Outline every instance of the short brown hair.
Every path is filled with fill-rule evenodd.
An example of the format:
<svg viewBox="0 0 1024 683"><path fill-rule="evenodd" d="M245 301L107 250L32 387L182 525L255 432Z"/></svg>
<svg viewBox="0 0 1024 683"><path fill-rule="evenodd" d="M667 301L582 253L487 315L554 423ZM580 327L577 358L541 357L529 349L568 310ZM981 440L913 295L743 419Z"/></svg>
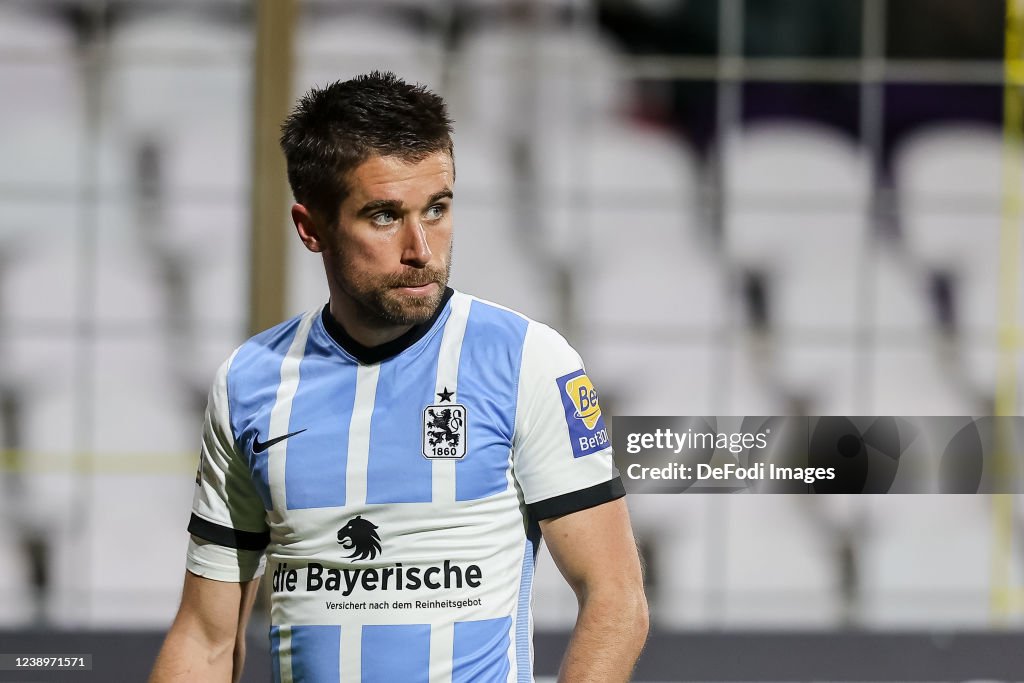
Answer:
<svg viewBox="0 0 1024 683"><path fill-rule="evenodd" d="M301 98L282 126L281 146L286 157L288 180L296 200L317 212L333 223L348 192L344 176L372 155L397 156L408 161L418 161L434 152L447 151L453 158L452 123L443 99L423 86L409 84L391 72L376 71L345 81L337 81L322 88L313 88Z"/></svg>

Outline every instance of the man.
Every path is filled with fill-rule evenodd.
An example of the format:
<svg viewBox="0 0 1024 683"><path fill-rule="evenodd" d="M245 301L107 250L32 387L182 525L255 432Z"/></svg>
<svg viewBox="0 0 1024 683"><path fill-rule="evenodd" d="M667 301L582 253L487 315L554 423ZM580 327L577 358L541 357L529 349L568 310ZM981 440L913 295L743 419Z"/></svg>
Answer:
<svg viewBox="0 0 1024 683"><path fill-rule="evenodd" d="M245 628L265 559L273 576L271 640L275 681L532 681L531 578L541 534L579 600L579 615L560 673L563 681L626 681L648 632L639 562L596 393L577 355L557 333L540 323L447 287L451 259L454 168L451 124L441 97L378 72L308 92L284 124L282 141L296 203L291 212L300 240L324 259L330 303L269 330L245 342L218 371L207 408L181 607L155 665L152 681L227 681L240 676Z"/></svg>

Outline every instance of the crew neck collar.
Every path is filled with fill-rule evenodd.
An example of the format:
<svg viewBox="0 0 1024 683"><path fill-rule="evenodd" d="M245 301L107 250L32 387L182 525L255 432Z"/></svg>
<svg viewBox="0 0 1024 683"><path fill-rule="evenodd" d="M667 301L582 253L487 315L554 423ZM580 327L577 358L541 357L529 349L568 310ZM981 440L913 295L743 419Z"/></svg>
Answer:
<svg viewBox="0 0 1024 683"><path fill-rule="evenodd" d="M364 346L349 335L343 327L330 313L328 302L322 310L321 317L326 333L347 352L360 362L366 364L375 364L396 356L410 347L426 335L436 322L454 293L452 288L446 287L440 303L431 318L424 322L415 326L397 338L379 345L370 347Z"/></svg>

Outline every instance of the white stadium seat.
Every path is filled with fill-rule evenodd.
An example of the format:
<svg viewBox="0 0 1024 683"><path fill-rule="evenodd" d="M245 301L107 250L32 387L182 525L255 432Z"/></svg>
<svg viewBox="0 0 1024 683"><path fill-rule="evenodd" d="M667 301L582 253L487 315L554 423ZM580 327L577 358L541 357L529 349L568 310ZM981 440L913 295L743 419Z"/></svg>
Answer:
<svg viewBox="0 0 1024 683"><path fill-rule="evenodd" d="M4 151L0 158L0 187L17 193L13 196L71 197L82 175L83 148L86 139L82 128L84 107L73 34L58 22L40 17L13 6L0 6L0 45L11 57L0 61L0 88L4 95L4 103L0 110L0 142Z"/></svg>
<svg viewBox="0 0 1024 683"><path fill-rule="evenodd" d="M957 311L964 330L991 334L997 324L998 304L1000 237L1003 204L1005 147L997 129L962 125L947 125L928 128L907 139L900 147L894 161L894 177L900 200L900 225L907 251L923 268L944 269L953 275L959 296ZM1018 269L1022 266L1019 257L1015 265Z"/></svg>
<svg viewBox="0 0 1024 683"><path fill-rule="evenodd" d="M925 288L933 273L941 273L949 280L957 333L953 346L965 359L947 362L944 379L962 394L971 392L990 397L995 393L996 356L992 353L1001 316L1000 306L1005 248L1000 241L1004 206L1004 174L1008 169L1007 151L997 129L963 124L952 124L927 128L905 141L896 154L893 173L899 193L900 225L907 258ZM1024 316L1024 249L1014 257L1010 256L1006 284L1015 283L1017 308L1006 323L1019 325ZM937 329L932 316L929 321L933 330ZM1008 163L1020 164L1020 158Z"/></svg>
<svg viewBox="0 0 1024 683"><path fill-rule="evenodd" d="M985 628L992 624L991 602L993 546L991 500L988 496L968 495L873 495L868 506L870 542L863 546L863 625L875 628L899 629L926 624L930 627Z"/></svg>
<svg viewBox="0 0 1024 683"><path fill-rule="evenodd" d="M453 204L454 248L451 285L456 288L511 308L540 321L557 326L553 274L545 261L536 257L537 246L525 238L530 232L523 222L521 209L516 203L508 148L482 131L468 126L458 127L455 138L456 152L455 200Z"/></svg>
<svg viewBox="0 0 1024 683"><path fill-rule="evenodd" d="M728 138L725 149L725 167L727 196L726 246L729 257L738 264L766 270L770 278L777 309L774 320L780 332L808 332L822 328L848 333L858 327L857 287L860 283L868 227L869 167L866 154L838 133L805 124L764 124Z"/></svg>
<svg viewBox="0 0 1024 683"><path fill-rule="evenodd" d="M762 276L769 303L771 347L775 356L766 370L755 357L734 366L738 371L730 392L736 412L747 415L755 406L747 403L748 389L783 396L802 396L812 413L856 414L853 372L856 368L855 335L866 323L859 300L868 261L868 206L870 170L866 154L837 132L810 124L770 123L729 135L722 150L727 201L724 243L727 256L736 270L756 273Z"/></svg>

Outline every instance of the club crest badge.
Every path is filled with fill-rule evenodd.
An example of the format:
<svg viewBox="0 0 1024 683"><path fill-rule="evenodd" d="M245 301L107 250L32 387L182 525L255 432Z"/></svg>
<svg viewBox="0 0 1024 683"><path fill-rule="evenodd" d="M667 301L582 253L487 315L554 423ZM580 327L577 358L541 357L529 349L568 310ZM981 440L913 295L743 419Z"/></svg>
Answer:
<svg viewBox="0 0 1024 683"><path fill-rule="evenodd" d="M452 403L427 405L423 413L423 455L429 459L461 459L466 455L467 411L464 405Z"/></svg>

